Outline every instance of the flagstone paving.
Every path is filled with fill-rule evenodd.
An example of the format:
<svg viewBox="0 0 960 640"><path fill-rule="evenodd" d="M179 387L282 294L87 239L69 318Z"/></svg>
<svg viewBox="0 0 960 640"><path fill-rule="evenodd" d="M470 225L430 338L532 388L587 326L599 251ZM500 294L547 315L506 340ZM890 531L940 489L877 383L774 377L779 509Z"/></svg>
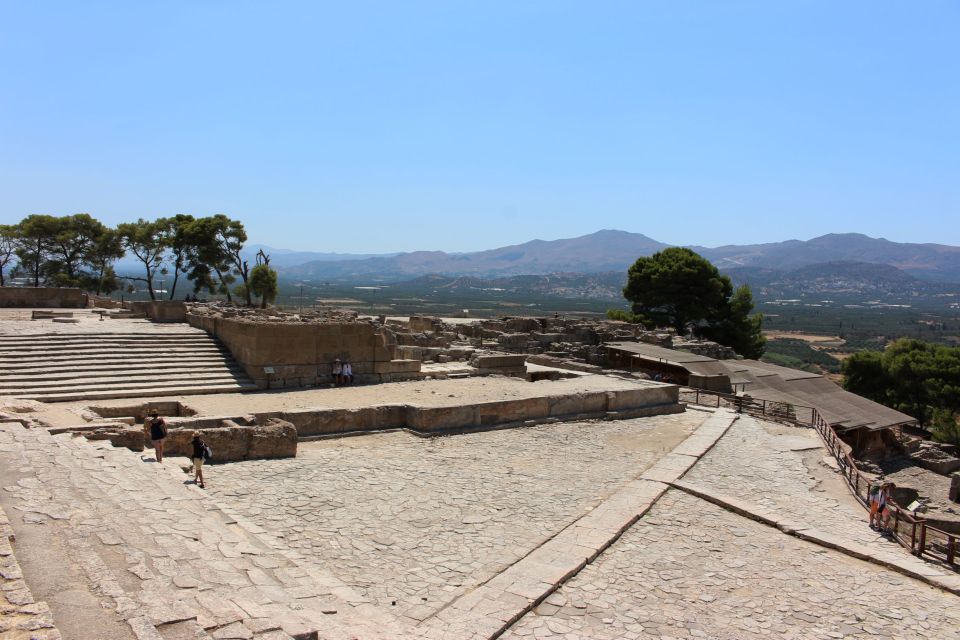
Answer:
<svg viewBox="0 0 960 640"><path fill-rule="evenodd" d="M320 564L376 604L418 622L517 561L646 469L694 430L709 414L692 411L684 414L607 422L575 422L430 439L399 433L300 444L297 459L244 462L210 468L208 490L224 505L278 536L307 560Z"/></svg>
<svg viewBox="0 0 960 640"><path fill-rule="evenodd" d="M812 429L781 425L742 415L719 442L682 479L707 494L714 493L739 499L798 527L809 527L867 549L878 560L914 565L920 571L957 582L957 573L940 569L928 562L913 558L897 543L868 527L866 510L854 499L839 473L828 470L823 461L830 454L822 447L819 435Z"/></svg>
<svg viewBox="0 0 960 640"><path fill-rule="evenodd" d="M960 638L960 598L890 571L792 537L677 490L669 490L651 510L602 555L516 623L502 636L505 640L594 638L598 639L689 638L736 640L767 637L812 640L850 638L926 638L945 640Z"/></svg>
<svg viewBox="0 0 960 640"><path fill-rule="evenodd" d="M22 574L35 597L48 602L55 622L78 605L94 607L99 618L90 622L91 637L148 640L257 639L328 638L465 640L495 638L798 638L922 638L960 640L960 598L930 582L960 592L959 576L920 560L870 531L839 475L823 462L826 454L814 432L719 411L626 420L574 422L427 439L400 432L301 443L298 458L214 465L206 469L208 492L194 488L172 458L161 467L148 456L11 422L0 424L0 502L18 533L14 552L26 551ZM89 585L65 592L49 576L29 584L42 540L50 540L49 563L65 563ZM73 618L58 627L67 640L87 638ZM5 580L18 580L10 554L2 554ZM43 607L39 628L56 637Z"/></svg>

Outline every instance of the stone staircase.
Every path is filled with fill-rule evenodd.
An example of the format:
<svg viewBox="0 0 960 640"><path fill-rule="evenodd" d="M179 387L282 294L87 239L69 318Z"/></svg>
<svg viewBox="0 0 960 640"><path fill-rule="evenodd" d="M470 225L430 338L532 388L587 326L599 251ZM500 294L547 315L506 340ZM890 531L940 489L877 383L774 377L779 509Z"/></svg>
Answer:
<svg viewBox="0 0 960 640"><path fill-rule="evenodd" d="M103 613L126 621L137 640L252 640L380 640L411 637L390 614L377 608L329 573L303 561L260 528L221 509L210 496L190 483L173 458L157 465L151 458L68 434L52 435L42 429L26 429L17 423L1 423L0 428L0 468L19 469L20 479L12 484L9 475L4 477L5 491L0 493L9 513L21 514L25 527L43 525L46 531L54 530L62 544L52 546L50 554L63 554L55 562L79 565L98 594L113 603ZM29 527L18 539L21 546L30 545Z"/></svg>
<svg viewBox="0 0 960 640"><path fill-rule="evenodd" d="M205 332L191 329L172 332L136 333L131 332L49 333L22 335L0 335L0 394L49 402L114 398L219 393L255 390L255 386L225 348Z"/></svg>

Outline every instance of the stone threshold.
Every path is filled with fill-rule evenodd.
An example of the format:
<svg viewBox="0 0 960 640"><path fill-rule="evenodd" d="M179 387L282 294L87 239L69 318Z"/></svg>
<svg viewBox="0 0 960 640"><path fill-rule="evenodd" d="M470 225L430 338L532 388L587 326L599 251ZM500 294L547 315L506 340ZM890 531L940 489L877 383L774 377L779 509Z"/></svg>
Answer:
<svg viewBox="0 0 960 640"><path fill-rule="evenodd" d="M521 618L532 610L606 550L626 531L650 510L675 481L679 480L727 431L739 416L730 411L720 411L706 419L694 433L649 469L622 487L602 503L566 527L505 570L463 596L452 601L434 615L426 615L418 622L426 638L454 637L472 640L490 640L499 637Z"/></svg>
<svg viewBox="0 0 960 640"><path fill-rule="evenodd" d="M956 595L960 595L960 575L945 575L923 560L912 556L899 558L882 555L869 547L779 516L775 512L739 499L716 492L697 484L677 480L669 483L671 487L716 505L728 511L777 529L784 533L842 553L851 557L878 565Z"/></svg>

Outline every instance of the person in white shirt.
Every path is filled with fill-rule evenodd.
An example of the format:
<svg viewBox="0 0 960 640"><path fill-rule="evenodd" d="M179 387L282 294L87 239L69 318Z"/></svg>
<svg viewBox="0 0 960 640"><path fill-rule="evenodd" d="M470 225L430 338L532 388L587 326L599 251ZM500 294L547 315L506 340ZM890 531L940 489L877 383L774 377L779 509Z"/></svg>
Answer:
<svg viewBox="0 0 960 640"><path fill-rule="evenodd" d="M333 382L332 386L339 386L342 382L342 365L339 358L334 361L331 373L332 381Z"/></svg>
<svg viewBox="0 0 960 640"><path fill-rule="evenodd" d="M342 365L341 374L342 384L352 384L353 380L352 366L349 362L345 360Z"/></svg>

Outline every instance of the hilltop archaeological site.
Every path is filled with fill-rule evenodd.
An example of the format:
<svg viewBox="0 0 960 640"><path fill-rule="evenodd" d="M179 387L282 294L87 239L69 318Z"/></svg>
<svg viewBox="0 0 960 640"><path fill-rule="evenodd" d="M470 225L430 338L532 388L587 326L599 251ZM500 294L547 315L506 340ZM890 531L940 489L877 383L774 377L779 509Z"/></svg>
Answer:
<svg viewBox="0 0 960 640"><path fill-rule="evenodd" d="M260 640L363 639L788 638L960 638L960 459L956 450L924 441L910 417L844 391L823 376L739 358L727 348L625 323L558 316L474 320L427 317L367 317L348 310L293 312L185 302L116 303L68 289L4 289L0 293L0 634L2 640ZM884 531L868 527L867 492L881 476L895 483ZM189 457L195 431L212 449L203 489L195 481ZM161 464L145 423L156 412L169 428Z"/></svg>

